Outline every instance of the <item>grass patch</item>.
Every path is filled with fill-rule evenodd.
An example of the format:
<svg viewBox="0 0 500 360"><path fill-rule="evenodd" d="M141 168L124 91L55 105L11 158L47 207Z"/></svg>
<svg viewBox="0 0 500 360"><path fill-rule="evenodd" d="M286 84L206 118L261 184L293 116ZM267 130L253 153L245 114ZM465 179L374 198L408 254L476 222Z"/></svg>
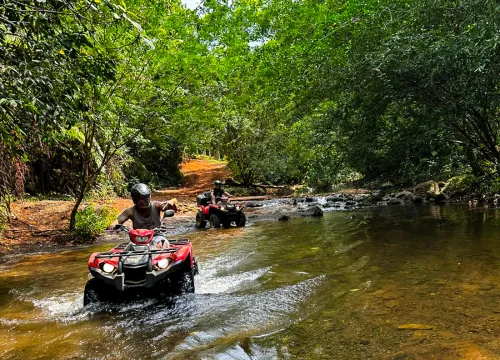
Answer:
<svg viewBox="0 0 500 360"><path fill-rule="evenodd" d="M205 155L198 155L194 158L197 160L201 160L205 161L209 163L218 164L227 164L227 161L222 159L222 160L209 156Z"/></svg>

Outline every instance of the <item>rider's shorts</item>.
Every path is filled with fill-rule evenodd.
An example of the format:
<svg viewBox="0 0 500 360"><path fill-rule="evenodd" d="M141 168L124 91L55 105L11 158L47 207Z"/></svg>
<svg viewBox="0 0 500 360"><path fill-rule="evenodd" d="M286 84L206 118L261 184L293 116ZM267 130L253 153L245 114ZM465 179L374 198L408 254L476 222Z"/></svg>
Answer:
<svg viewBox="0 0 500 360"><path fill-rule="evenodd" d="M164 247L162 248L167 248L169 247L169 243L167 239L164 236L160 235L154 235L151 242L153 244L155 248L159 248Z"/></svg>

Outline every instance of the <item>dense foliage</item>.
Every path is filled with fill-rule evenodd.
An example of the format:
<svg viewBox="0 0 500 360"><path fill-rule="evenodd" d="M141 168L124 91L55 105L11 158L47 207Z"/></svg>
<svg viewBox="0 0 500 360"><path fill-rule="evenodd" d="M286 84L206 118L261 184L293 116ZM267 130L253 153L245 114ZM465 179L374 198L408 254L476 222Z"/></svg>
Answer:
<svg viewBox="0 0 500 360"><path fill-rule="evenodd" d="M178 166L184 154L193 155L206 150L226 156L236 177L246 183L306 183L323 188L353 180L390 181L396 185L408 185L431 179L442 180L467 174L496 184L500 162L499 134L500 130L500 7L495 0L322 1L304 0L239 0L230 2L207 0L193 10L186 9L179 0L50 0L2 1L0 10L0 150L7 160L2 168L0 188L5 203L21 187L32 193L60 192L73 194L77 200L72 218L84 196L95 188L125 194L128 184L141 180L162 186L180 183Z"/></svg>
<svg viewBox="0 0 500 360"><path fill-rule="evenodd" d="M93 239L104 231L116 218L118 214L117 211L109 207L95 208L93 204L89 204L84 208L76 212L74 234L82 240Z"/></svg>
<svg viewBox="0 0 500 360"><path fill-rule="evenodd" d="M496 174L498 167L500 34L500 8L495 1L321 1L268 1L257 7L254 2L239 2L230 12L236 28L246 26L250 40L245 62L238 65L238 83L229 95L239 105L232 117L240 117L252 123L249 127L263 135L262 139L251 140L254 145L272 141L292 166L277 166L274 161L260 167L262 180L276 179L276 171L280 172L282 181L295 179L297 172L315 185L326 185L360 176L368 180L389 180L398 185L415 183L433 178L445 179L458 173L470 171L477 175ZM267 155L259 152L247 160L246 167L251 169L255 160ZM232 60L231 44L224 44L225 53ZM265 146L271 159L274 155L274 147ZM240 14L249 12L253 15L240 21ZM217 13L221 5L212 5ZM225 39L224 29L218 39ZM224 93L224 103L230 102Z"/></svg>

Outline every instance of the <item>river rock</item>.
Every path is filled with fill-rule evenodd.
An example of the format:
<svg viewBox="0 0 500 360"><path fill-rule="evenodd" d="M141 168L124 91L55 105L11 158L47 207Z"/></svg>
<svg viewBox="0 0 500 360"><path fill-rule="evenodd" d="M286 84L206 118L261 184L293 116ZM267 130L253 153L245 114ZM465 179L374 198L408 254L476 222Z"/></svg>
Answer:
<svg viewBox="0 0 500 360"><path fill-rule="evenodd" d="M362 202L369 202L371 197L369 194L358 194L354 196L353 200L359 203Z"/></svg>
<svg viewBox="0 0 500 360"><path fill-rule="evenodd" d="M404 204L404 201L401 199L394 198L390 197L391 198L384 198L388 205L400 205Z"/></svg>
<svg viewBox="0 0 500 360"><path fill-rule="evenodd" d="M487 291L491 290L495 288L495 285L493 284L484 284L479 287L479 290L483 291Z"/></svg>
<svg viewBox="0 0 500 360"><path fill-rule="evenodd" d="M327 202L333 202L331 203L335 202L342 201L345 199L342 196L338 195L331 195L333 196L328 196L326 199Z"/></svg>
<svg viewBox="0 0 500 360"><path fill-rule="evenodd" d="M288 215L281 215L278 219L278 221L286 221L290 220L290 216Z"/></svg>
<svg viewBox="0 0 500 360"><path fill-rule="evenodd" d="M401 330L432 330L433 328L434 327L429 325L423 324L403 324L405 325L401 325L396 329Z"/></svg>
<svg viewBox="0 0 500 360"><path fill-rule="evenodd" d="M408 191L401 191L394 196L399 199L403 199L405 201L412 201L414 197L414 195L412 192Z"/></svg>
<svg viewBox="0 0 500 360"><path fill-rule="evenodd" d="M382 201L383 197L384 197L384 193L380 190L376 190L371 193L371 196L372 202L378 202Z"/></svg>
<svg viewBox="0 0 500 360"><path fill-rule="evenodd" d="M443 193L436 194L428 192L426 198L428 199L426 200L432 201L436 203L441 203L445 202L447 198L446 197Z"/></svg>
<svg viewBox="0 0 500 360"><path fill-rule="evenodd" d="M428 181L421 183L410 189L413 193L418 194L422 196L424 196L428 193L435 193L433 194L439 193L440 186L439 185L436 181L430 180L432 181Z"/></svg>
<svg viewBox="0 0 500 360"><path fill-rule="evenodd" d="M316 199L313 197L306 197L305 200L305 202L310 203L316 202Z"/></svg>
<svg viewBox="0 0 500 360"><path fill-rule="evenodd" d="M300 215L302 216L306 216L319 217L323 216L323 210L318 206L313 206L315 207L311 207L305 210L300 211Z"/></svg>
<svg viewBox="0 0 500 360"><path fill-rule="evenodd" d="M308 203L307 206L309 207L318 206L319 205L318 202L311 202L313 203Z"/></svg>
<svg viewBox="0 0 500 360"><path fill-rule="evenodd" d="M356 201L352 200L347 200L345 204L348 206L355 206L357 204Z"/></svg>
<svg viewBox="0 0 500 360"><path fill-rule="evenodd" d="M423 198L419 195L414 195L412 202L416 204L418 203L422 203L423 202Z"/></svg>
<svg viewBox="0 0 500 360"><path fill-rule="evenodd" d="M262 203L254 202L249 202L244 206L251 208L262 207L263 205Z"/></svg>
<svg viewBox="0 0 500 360"><path fill-rule="evenodd" d="M500 195L496 194L491 198L491 203L494 207L498 207L500 203Z"/></svg>

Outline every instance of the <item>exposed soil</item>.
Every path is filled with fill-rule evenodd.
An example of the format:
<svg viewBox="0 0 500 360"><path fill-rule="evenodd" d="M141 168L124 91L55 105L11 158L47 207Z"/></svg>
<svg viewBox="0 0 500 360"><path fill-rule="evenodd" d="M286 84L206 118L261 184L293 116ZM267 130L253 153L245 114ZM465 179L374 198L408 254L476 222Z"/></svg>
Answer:
<svg viewBox="0 0 500 360"><path fill-rule="evenodd" d="M6 254L16 252L29 252L74 245L76 240L67 232L71 210L75 202L69 201L46 200L36 201L24 201L20 200L12 203L12 210L15 218L12 222L11 227L0 232L0 254ZM184 187L178 188L172 188L155 191L152 196L153 200L164 201L176 198L179 202L177 215L167 221L171 224L179 224L191 222L196 208L195 197L198 193L209 190L216 179L225 179L231 175L224 162L217 162L212 160L194 159L181 164L181 170L185 177ZM105 200L98 200L92 201L101 206L111 206L120 213L133 204L129 198L113 198ZM84 203L82 207L88 204Z"/></svg>
<svg viewBox="0 0 500 360"><path fill-rule="evenodd" d="M214 181L218 179L223 180L231 176L231 174L224 162L216 162L208 160L198 160L194 159L182 164L181 167L181 171L185 178L185 186L181 188L160 190L154 194L156 199L161 200L167 200L172 198L176 198L184 203L192 202L197 194L210 189L213 185Z"/></svg>

